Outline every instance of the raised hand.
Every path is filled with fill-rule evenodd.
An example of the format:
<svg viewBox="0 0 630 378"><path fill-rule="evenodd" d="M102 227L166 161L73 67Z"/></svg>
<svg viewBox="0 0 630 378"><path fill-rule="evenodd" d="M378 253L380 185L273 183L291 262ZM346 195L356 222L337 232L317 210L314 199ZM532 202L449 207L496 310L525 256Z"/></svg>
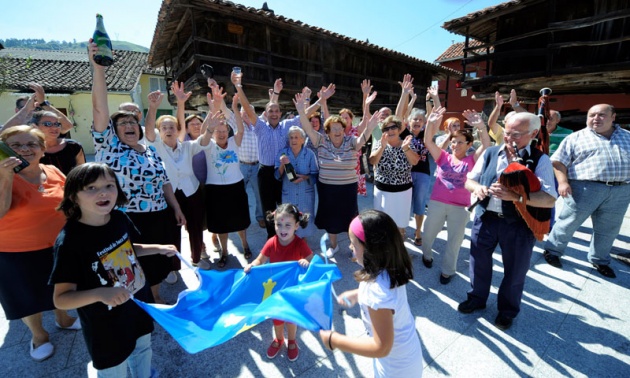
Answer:
<svg viewBox="0 0 630 378"><path fill-rule="evenodd" d="M409 93L410 91L413 87L413 77L409 74L405 74L402 82L398 82L401 86L403 93Z"/></svg>
<svg viewBox="0 0 630 378"><path fill-rule="evenodd" d="M157 108L161 104L163 97L164 99L164 94L158 90L148 94L148 97L149 107Z"/></svg>
<svg viewBox="0 0 630 378"><path fill-rule="evenodd" d="M405 150L405 147L409 147L410 149L413 137L412 135L409 135L403 140L401 148L404 150Z"/></svg>
<svg viewBox="0 0 630 378"><path fill-rule="evenodd" d="M273 88L273 92L277 93L279 94L283 89L283 83L281 78L279 78L275 80Z"/></svg>
<svg viewBox="0 0 630 378"><path fill-rule="evenodd" d="M516 91L513 88L510 92L509 102L512 107L515 107L518 102L517 95Z"/></svg>
<svg viewBox="0 0 630 378"><path fill-rule="evenodd" d="M324 100L326 100L332 96L335 92L335 84L331 83L330 83L328 87L322 87L320 91L320 98Z"/></svg>
<svg viewBox="0 0 630 378"><path fill-rule="evenodd" d="M304 93L305 99L309 99L311 98L312 90L307 86L305 86L302 90L303 95Z"/></svg>
<svg viewBox="0 0 630 378"><path fill-rule="evenodd" d="M443 116L447 109L441 106L436 108L435 108L428 117L427 120L428 123L437 123L441 122Z"/></svg>
<svg viewBox="0 0 630 378"><path fill-rule="evenodd" d="M35 93L35 97L36 101L40 104L46 100L46 97L44 89L40 84L33 82L32 82L28 84L29 88L33 90Z"/></svg>
<svg viewBox="0 0 630 378"><path fill-rule="evenodd" d="M426 99L428 100L433 97L437 97L438 95L438 87L436 86L430 86L432 87L427 87L427 94Z"/></svg>
<svg viewBox="0 0 630 378"><path fill-rule="evenodd" d="M365 103L366 105L370 105L373 102L377 95L377 91L374 91L366 98Z"/></svg>
<svg viewBox="0 0 630 378"><path fill-rule="evenodd" d="M361 89L363 94L367 96L371 92L373 88L369 79L364 79L361 84Z"/></svg>
<svg viewBox="0 0 630 378"><path fill-rule="evenodd" d="M480 114L473 110L465 110L462 114L466 120L467 123L472 126L479 127L483 126L484 122Z"/></svg>
<svg viewBox="0 0 630 378"><path fill-rule="evenodd" d="M177 102L185 102L189 99L192 94L192 92L185 92L184 83L182 82L174 81L171 86L171 90L175 96L177 100Z"/></svg>
<svg viewBox="0 0 630 378"><path fill-rule="evenodd" d="M499 92L500 91L496 91L495 94L495 99L496 105L500 110L504 104L504 100L502 96Z"/></svg>
<svg viewBox="0 0 630 378"><path fill-rule="evenodd" d="M305 110L305 105L304 101L305 97L302 93L297 93L294 98L293 101L296 109L300 115L304 114Z"/></svg>

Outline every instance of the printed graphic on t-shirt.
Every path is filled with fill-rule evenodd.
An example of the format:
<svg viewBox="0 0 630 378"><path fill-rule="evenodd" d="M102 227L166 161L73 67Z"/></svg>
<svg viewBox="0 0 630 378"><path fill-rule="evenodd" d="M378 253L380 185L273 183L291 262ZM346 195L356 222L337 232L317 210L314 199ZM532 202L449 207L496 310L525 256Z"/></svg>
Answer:
<svg viewBox="0 0 630 378"><path fill-rule="evenodd" d="M99 253L100 261L108 275L107 279L115 285L124 287L132 293L135 293L145 285L145 277L142 269L139 264L131 243L126 234L122 239L125 239L122 244L115 243ZM98 276L103 284L103 277Z"/></svg>

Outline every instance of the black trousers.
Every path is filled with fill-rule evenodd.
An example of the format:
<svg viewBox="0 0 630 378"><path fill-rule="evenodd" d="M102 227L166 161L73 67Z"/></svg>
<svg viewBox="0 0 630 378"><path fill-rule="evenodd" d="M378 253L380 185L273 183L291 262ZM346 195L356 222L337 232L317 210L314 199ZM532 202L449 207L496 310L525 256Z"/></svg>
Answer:
<svg viewBox="0 0 630 378"><path fill-rule="evenodd" d="M257 178L258 178L259 190L264 217L268 211L273 211L276 209L277 205L281 203L282 189L282 182L274 178L274 167L270 166L260 165ZM273 223L266 222L266 227L268 238L275 236L275 228Z"/></svg>

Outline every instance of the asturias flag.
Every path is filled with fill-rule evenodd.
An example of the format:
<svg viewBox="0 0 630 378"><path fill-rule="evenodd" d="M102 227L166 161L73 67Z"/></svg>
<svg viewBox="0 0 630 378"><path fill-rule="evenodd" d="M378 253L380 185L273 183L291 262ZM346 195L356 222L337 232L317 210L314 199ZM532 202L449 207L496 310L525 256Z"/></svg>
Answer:
<svg viewBox="0 0 630 378"><path fill-rule="evenodd" d="M316 255L308 268L301 268L297 262L286 262L254 266L248 275L243 270L213 271L197 270L201 285L195 291L188 290L181 293L175 306L148 304L134 299L134 301L146 311L189 353L195 353L220 344L263 321L270 318L288 321L308 330L330 329L332 324L332 282L341 278L341 274L335 264L324 264Z"/></svg>

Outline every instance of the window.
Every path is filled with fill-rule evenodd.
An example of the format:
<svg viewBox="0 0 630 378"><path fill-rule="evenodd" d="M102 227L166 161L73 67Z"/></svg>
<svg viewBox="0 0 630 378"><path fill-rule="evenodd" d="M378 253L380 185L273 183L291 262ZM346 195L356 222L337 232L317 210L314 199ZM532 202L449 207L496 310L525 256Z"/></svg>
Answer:
<svg viewBox="0 0 630 378"><path fill-rule="evenodd" d="M160 90L160 91L165 93L167 89L166 85L166 81L162 78L156 77L151 77L150 80L150 92Z"/></svg>
<svg viewBox="0 0 630 378"><path fill-rule="evenodd" d="M478 77L477 76L477 72L475 71L471 71L466 73L466 79L470 79Z"/></svg>

